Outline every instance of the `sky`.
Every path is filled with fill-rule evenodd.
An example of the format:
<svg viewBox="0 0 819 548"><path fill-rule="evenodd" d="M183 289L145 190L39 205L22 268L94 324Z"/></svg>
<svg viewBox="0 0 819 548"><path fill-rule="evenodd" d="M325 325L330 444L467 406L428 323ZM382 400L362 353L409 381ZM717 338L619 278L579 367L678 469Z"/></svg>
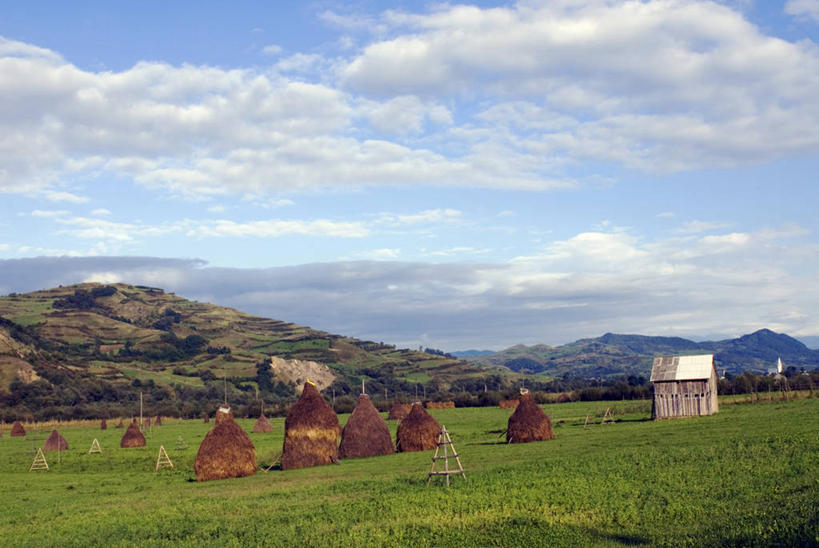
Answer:
<svg viewBox="0 0 819 548"><path fill-rule="evenodd" d="M89 281L149 284L192 298L349 336L412 347L501 349L518 343L556 345L609 332L725 339L765 327L808 340L818 337L819 220L819 1L555 0L511 3L343 2L13 2L0 9L0 295Z"/></svg>

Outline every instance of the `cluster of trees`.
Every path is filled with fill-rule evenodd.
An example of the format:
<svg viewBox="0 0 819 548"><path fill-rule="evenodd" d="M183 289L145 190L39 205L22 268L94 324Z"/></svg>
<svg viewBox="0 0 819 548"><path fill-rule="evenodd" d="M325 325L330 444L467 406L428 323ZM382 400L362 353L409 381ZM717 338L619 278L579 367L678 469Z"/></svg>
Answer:
<svg viewBox="0 0 819 548"><path fill-rule="evenodd" d="M112 286L103 286L94 288L89 291L82 289L77 289L73 294L54 301L53 307L62 309L69 308L73 308L83 310L88 310L93 308L97 305L96 298L105 297L115 294L117 290Z"/></svg>

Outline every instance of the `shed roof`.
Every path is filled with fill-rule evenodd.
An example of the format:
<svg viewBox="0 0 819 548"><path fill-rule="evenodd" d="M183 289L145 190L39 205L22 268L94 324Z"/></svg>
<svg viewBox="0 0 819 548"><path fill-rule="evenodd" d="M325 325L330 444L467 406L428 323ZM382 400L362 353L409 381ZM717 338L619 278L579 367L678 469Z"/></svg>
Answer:
<svg viewBox="0 0 819 548"><path fill-rule="evenodd" d="M654 358L650 381L655 382L689 380L706 379L710 377L713 371L713 354L707 354L705 355L679 356L662 356Z"/></svg>

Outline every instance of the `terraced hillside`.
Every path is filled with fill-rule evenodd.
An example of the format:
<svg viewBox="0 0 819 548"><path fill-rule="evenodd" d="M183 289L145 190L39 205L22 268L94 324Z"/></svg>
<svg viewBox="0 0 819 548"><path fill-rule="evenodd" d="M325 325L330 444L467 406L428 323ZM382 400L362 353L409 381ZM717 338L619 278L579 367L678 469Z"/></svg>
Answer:
<svg viewBox="0 0 819 548"><path fill-rule="evenodd" d="M158 288L120 284L108 285L83 284L22 294L0 297L0 390L7 390L15 377L25 381L50 372L87 375L112 383L148 383L202 387L209 380L226 378L242 389L254 388L261 382L291 392L309 376L323 389L332 383L340 387L358 385L362 378L378 379L381 384L393 386L432 383L445 388L453 380L481 374L481 370L459 360L323 332L287 322L249 315L234 309L188 300ZM270 364L269 375L258 368L260 363Z"/></svg>

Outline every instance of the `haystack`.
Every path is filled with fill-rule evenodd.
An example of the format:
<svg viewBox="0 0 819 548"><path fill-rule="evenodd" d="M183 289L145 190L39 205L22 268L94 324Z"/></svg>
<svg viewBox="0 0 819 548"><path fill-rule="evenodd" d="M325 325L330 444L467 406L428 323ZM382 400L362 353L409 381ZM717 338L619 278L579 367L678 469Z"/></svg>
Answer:
<svg viewBox="0 0 819 548"><path fill-rule="evenodd" d="M363 393L359 398L358 402L342 431L342 437L339 452L340 458L356 458L392 454L394 450L390 432L386 422L378 412L367 395Z"/></svg>
<svg viewBox="0 0 819 548"><path fill-rule="evenodd" d="M340 428L336 414L330 406L322 397L314 385L307 381L301 396L288 412L285 423L285 435L281 460L282 470L329 464L338 460L338 437Z"/></svg>
<svg viewBox="0 0 819 548"><path fill-rule="evenodd" d="M194 465L197 481L206 481L246 476L255 474L256 468L256 453L255 448L249 436L235 421L229 411L223 413L220 408L215 425L207 434L200 445L196 456Z"/></svg>
<svg viewBox="0 0 819 548"><path fill-rule="evenodd" d="M210 421L209 415L205 413L203 422L205 423L209 423Z"/></svg>
<svg viewBox="0 0 819 548"><path fill-rule="evenodd" d="M161 416L157 415L155 418L154 423L155 426L160 426L162 425L162 421Z"/></svg>
<svg viewBox="0 0 819 548"><path fill-rule="evenodd" d="M43 445L43 451L63 451L68 450L69 446L65 438L55 429L54 429Z"/></svg>
<svg viewBox="0 0 819 548"><path fill-rule="evenodd" d="M549 417L534 401L528 390L522 388L519 403L514 413L509 417L506 438L508 443L523 443L553 439L554 434Z"/></svg>
<svg viewBox="0 0 819 548"><path fill-rule="evenodd" d="M151 419L149 418L147 418L145 423L145 427L151 427Z"/></svg>
<svg viewBox="0 0 819 548"><path fill-rule="evenodd" d="M455 408L454 401L446 401L436 402L430 401L425 403L426 409L446 409Z"/></svg>
<svg viewBox="0 0 819 548"><path fill-rule="evenodd" d="M25 436L26 432L21 422L19 421L15 421L12 426L12 428L10 432L10 436Z"/></svg>
<svg viewBox="0 0 819 548"><path fill-rule="evenodd" d="M124 426L123 420L121 418L116 426L116 428L123 428Z"/></svg>
<svg viewBox="0 0 819 548"><path fill-rule="evenodd" d="M146 445L146 441L136 422L132 422L128 427L121 440L120 446L123 448L140 447Z"/></svg>
<svg viewBox="0 0 819 548"><path fill-rule="evenodd" d="M401 421L397 429L396 442L397 451L402 452L407 452L428 450L436 448L439 433L441 429L440 425L423 407L420 402L414 402L412 406L411 410L407 417Z"/></svg>
<svg viewBox="0 0 819 548"><path fill-rule="evenodd" d="M388 416L388 420L402 420L407 417L409 413L411 408L411 404L403 404L395 402L393 406L390 410Z"/></svg>
<svg viewBox="0 0 819 548"><path fill-rule="evenodd" d="M503 400L499 402L499 407L503 409L515 409L519 405L519 401L518 399L514 399L512 400Z"/></svg>
<svg viewBox="0 0 819 548"><path fill-rule="evenodd" d="M101 430L106 430L107 428L107 422L105 418L104 418L101 420L100 427Z"/></svg>
<svg viewBox="0 0 819 548"><path fill-rule="evenodd" d="M218 425L229 418L231 420L235 420L231 409L229 405L222 403L215 414L215 425Z"/></svg>
<svg viewBox="0 0 819 548"><path fill-rule="evenodd" d="M273 428L271 424L264 414L261 414L260 416L254 424L252 430L255 433L266 433L273 432Z"/></svg>

